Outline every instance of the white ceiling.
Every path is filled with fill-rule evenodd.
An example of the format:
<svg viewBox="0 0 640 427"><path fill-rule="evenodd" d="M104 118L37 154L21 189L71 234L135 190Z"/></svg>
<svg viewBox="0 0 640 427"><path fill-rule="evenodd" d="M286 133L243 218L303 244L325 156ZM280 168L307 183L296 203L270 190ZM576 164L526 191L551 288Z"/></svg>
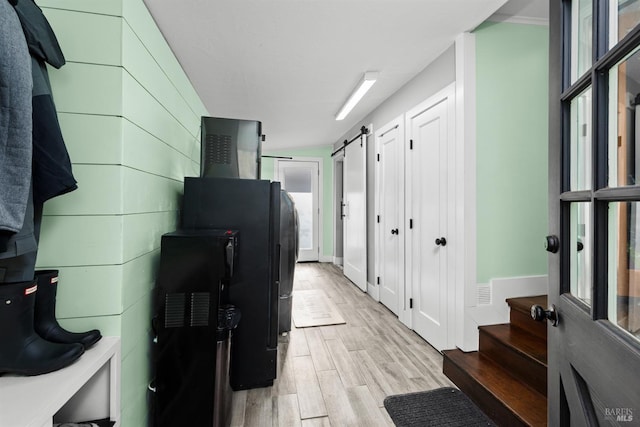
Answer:
<svg viewBox="0 0 640 427"><path fill-rule="evenodd" d="M422 70L451 44L458 34L475 28L504 4L504 0L167 0L144 0L148 8L209 112L212 116L262 121L267 140L262 150L328 145L335 142L370 112ZM379 71L379 80L360 103L344 121L335 121L335 115L365 71ZM548 0L512 0L498 11L500 17L519 16L545 20Z"/></svg>

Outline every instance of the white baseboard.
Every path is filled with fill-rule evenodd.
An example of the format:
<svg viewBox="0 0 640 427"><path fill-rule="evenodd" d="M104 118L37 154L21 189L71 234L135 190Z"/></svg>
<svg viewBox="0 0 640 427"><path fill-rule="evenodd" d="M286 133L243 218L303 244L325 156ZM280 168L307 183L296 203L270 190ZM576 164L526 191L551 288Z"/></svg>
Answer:
<svg viewBox="0 0 640 427"><path fill-rule="evenodd" d="M333 262L334 258L333 256L329 255L320 255L319 258L319 262L326 262L330 263Z"/></svg>
<svg viewBox="0 0 640 427"><path fill-rule="evenodd" d="M547 294L548 290L548 276L534 276L507 278L493 279L489 282L490 302L487 304L478 304L476 299L476 306L465 307L464 320L464 341L456 344L462 351L477 351L479 344L479 336L478 327L495 324L508 323L510 311L505 299L512 298ZM483 283L477 286L487 288ZM486 302L486 295L481 299Z"/></svg>
<svg viewBox="0 0 640 427"><path fill-rule="evenodd" d="M379 302L379 286L371 284L372 283L367 282L367 294L373 299L377 302Z"/></svg>
<svg viewBox="0 0 640 427"><path fill-rule="evenodd" d="M343 264L343 257L336 257L334 256L333 258L333 262L334 264L342 266Z"/></svg>

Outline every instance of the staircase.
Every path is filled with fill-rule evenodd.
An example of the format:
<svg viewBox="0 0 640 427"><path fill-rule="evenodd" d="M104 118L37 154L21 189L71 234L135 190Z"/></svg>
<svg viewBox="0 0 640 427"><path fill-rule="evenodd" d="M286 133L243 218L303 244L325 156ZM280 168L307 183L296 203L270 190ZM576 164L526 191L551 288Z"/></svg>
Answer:
<svg viewBox="0 0 640 427"><path fill-rule="evenodd" d="M534 297L514 298L506 300L510 307L510 323L479 327L479 351L466 353L458 349L444 351L443 372L492 419L500 426L547 426L547 351L546 322L535 322L530 315L530 307L535 304L547 307L547 296Z"/></svg>

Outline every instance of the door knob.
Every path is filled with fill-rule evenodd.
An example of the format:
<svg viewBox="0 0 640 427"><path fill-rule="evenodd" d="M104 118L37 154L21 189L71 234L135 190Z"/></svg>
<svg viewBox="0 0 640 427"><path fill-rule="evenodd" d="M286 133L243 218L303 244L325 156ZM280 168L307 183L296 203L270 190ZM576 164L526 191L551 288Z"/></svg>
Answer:
<svg viewBox="0 0 640 427"><path fill-rule="evenodd" d="M549 320L552 326L557 326L559 321L559 317L555 305L551 304L548 309L549 310L544 310L543 306L537 305L531 305L531 316L534 320L539 321L544 321L545 319Z"/></svg>
<svg viewBox="0 0 640 427"><path fill-rule="evenodd" d="M445 238L446 237L440 237L435 240L435 244L441 246L446 246L447 242Z"/></svg>
<svg viewBox="0 0 640 427"><path fill-rule="evenodd" d="M398 235L399 233L399 229L395 228L397 229L392 229L391 232L391 234L395 234Z"/></svg>
<svg viewBox="0 0 640 427"><path fill-rule="evenodd" d="M559 249L559 239L557 236L553 235L548 235L550 236L546 236L545 245L546 252L547 251L553 253L557 253Z"/></svg>

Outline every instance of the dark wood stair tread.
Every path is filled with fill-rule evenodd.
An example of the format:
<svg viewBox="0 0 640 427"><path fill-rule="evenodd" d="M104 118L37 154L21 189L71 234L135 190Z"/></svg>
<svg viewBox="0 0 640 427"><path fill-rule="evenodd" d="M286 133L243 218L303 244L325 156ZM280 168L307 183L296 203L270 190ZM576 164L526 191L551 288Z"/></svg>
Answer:
<svg viewBox="0 0 640 427"><path fill-rule="evenodd" d="M520 328L507 324L498 324L478 327L481 332L490 335L495 339L510 347L515 351L529 356L545 366L547 366L547 341Z"/></svg>
<svg viewBox="0 0 640 427"><path fill-rule="evenodd" d="M545 397L510 375L500 366L476 352L464 353L460 349L444 351L444 364L443 371L457 386L479 405L481 409L500 424L511 425L511 423L534 426L545 426L547 421L547 401Z"/></svg>

